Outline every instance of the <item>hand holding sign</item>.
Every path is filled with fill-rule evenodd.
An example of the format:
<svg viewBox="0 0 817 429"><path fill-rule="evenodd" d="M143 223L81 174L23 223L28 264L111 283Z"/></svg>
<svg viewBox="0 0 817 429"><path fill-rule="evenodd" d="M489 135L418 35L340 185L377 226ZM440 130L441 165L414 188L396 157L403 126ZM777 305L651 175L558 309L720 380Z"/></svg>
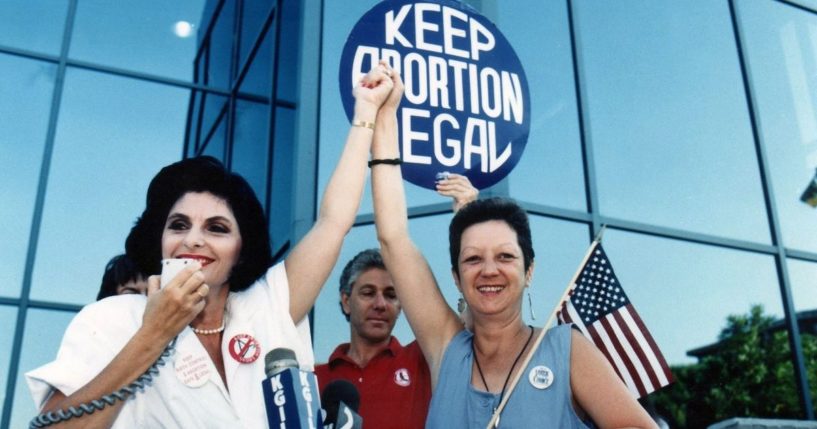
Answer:
<svg viewBox="0 0 817 429"><path fill-rule="evenodd" d="M436 190L440 195L447 196L452 198L453 211L456 212L468 203L477 199L479 192L471 183L467 177L462 175L450 173L446 178L436 182Z"/></svg>

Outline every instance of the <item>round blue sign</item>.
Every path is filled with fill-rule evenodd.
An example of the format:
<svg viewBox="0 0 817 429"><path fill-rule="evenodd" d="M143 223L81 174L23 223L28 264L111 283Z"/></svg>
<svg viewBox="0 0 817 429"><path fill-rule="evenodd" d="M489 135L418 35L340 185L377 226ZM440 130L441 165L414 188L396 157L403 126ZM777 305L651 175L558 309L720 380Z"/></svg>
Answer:
<svg viewBox="0 0 817 429"><path fill-rule="evenodd" d="M528 138L530 126L530 101L528 85L522 65L511 46L493 23L468 6L453 0L385 0L373 7L357 22L347 40L341 57L339 76L341 96L347 117L352 120L354 100L352 93L355 83L382 58L401 73L405 86L405 93L398 112L399 136L404 178L412 183L430 189L435 189L435 175L444 171L465 175L476 188L483 189L495 184L510 173L522 155Z"/></svg>

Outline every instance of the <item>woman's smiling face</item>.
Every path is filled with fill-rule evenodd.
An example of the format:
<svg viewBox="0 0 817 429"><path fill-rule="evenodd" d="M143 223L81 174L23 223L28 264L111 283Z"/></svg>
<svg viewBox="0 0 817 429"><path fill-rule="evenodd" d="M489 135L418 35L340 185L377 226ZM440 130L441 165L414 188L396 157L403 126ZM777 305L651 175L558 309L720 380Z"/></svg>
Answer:
<svg viewBox="0 0 817 429"><path fill-rule="evenodd" d="M207 192L187 192L172 207L166 220L162 236L162 258L185 258L198 260L201 264L206 283L212 287L220 287L228 281L231 272L239 259L242 243L238 224L231 209L225 200Z"/></svg>
<svg viewBox="0 0 817 429"><path fill-rule="evenodd" d="M518 243L516 232L504 221L492 220L471 225L462 232L459 260L459 276L458 285L470 307L474 310L474 316L499 313L510 308L517 312L521 307L521 297L529 278L529 273L525 274L523 253Z"/></svg>

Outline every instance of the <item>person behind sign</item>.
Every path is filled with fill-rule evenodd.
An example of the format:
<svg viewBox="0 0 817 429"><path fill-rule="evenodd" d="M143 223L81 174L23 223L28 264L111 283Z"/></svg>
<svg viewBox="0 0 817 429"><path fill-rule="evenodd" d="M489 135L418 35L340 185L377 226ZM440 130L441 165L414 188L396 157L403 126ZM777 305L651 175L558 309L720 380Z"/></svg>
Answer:
<svg viewBox="0 0 817 429"><path fill-rule="evenodd" d="M267 426L261 384L264 377L264 354L281 346L294 350L302 369L312 370L313 359L307 314L335 263L344 237L353 224L365 183L366 167L377 111L389 94L393 83L380 65L363 77L355 90L355 116L343 152L327 186L315 225L282 262L270 267L271 257L266 220L261 205L246 181L209 156L183 160L162 169L149 185L146 208L129 235L125 249L147 273L158 273L162 258L186 258L195 260L160 289L159 276L150 276L148 297L133 295L112 297L86 306L69 325L55 361L26 374L34 399L41 410L50 411L87 403L126 386L146 371L175 337L175 352L144 389L91 414L61 422L60 427L94 427L263 428Z"/></svg>
<svg viewBox="0 0 817 429"><path fill-rule="evenodd" d="M103 276L97 298L99 300L112 296L124 294L145 294L147 289L147 276L141 272L134 261L124 254L120 254L112 258L107 264Z"/></svg>
<svg viewBox="0 0 817 429"><path fill-rule="evenodd" d="M316 366L315 372L322 390L332 382L341 379L349 381L356 386L360 394L360 407L358 411L366 426L381 429L420 428L424 426L431 394L429 370L418 344L414 341L404 347L391 333L402 310L391 279L385 267L378 249L368 249L358 253L345 266L340 277L339 288L341 310L350 326L350 342L338 345L325 364ZM454 211L478 197L478 191L465 176L453 174L438 183L437 190L439 194L451 197ZM390 114L392 106L387 101L379 112L379 116ZM395 102L399 101L399 93L393 91L392 96Z"/></svg>
<svg viewBox="0 0 817 429"><path fill-rule="evenodd" d="M432 383L432 398L426 428L486 427L506 391L508 382L516 372L522 371L522 378L501 415L501 427L540 427L583 428L590 420L602 428L625 427L655 428L655 424L628 391L600 352L580 334L566 326L551 329L538 349L530 350L532 340L540 329L525 325L521 313L523 292L530 284L534 271L534 254L527 214L511 200L497 198L475 201L462 208L451 220L449 242L453 279L469 307L473 321L473 333L465 329L454 311L447 305L425 260L409 236L406 204L400 168L389 165L377 165L372 170L372 181L375 222L383 258L411 327L429 365ZM399 157L395 119L379 121L372 152L373 160ZM518 364L529 351L535 354L527 368L521 368ZM395 92L403 89L399 77L395 75Z"/></svg>

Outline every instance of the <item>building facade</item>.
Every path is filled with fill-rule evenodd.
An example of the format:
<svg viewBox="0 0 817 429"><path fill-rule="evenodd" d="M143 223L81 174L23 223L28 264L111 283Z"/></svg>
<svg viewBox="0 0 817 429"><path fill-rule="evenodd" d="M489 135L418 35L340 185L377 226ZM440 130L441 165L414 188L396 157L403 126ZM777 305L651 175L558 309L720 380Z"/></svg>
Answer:
<svg viewBox="0 0 817 429"><path fill-rule="evenodd" d="M785 321L793 369L788 384L799 393L802 418L814 418L815 395L810 392L805 366L817 357L804 354L795 314L817 309L817 212L799 200L817 165L817 1L761 0L591 2L584 0L473 0L466 2L494 22L515 49L527 74L531 98L530 134L525 152L512 174L481 194L511 196L530 212L537 260L531 299L541 325L572 277L592 237L606 224L605 247L623 285L671 365L694 363L687 351L715 342L729 315L747 313L753 304L762 304L766 313ZM338 89L338 63L347 34L376 0L225 0L145 1L132 4L86 0L0 0L0 305L0 396L3 406L0 428L22 427L36 412L21 374L52 359L72 314L94 299L106 260L124 250L124 239L143 207L147 183L160 167L188 155L211 154L248 179L268 212L274 254L280 259L313 223L318 201L340 151L348 124ZM444 238L451 213L449 200L407 183L411 231L427 258L449 303L457 302ZM315 305L313 323L316 360L325 360L336 344L349 338L337 301L338 267ZM348 236L340 261L376 244L370 191L366 191L357 224ZM413 335L403 319L395 334L406 343Z"/></svg>

